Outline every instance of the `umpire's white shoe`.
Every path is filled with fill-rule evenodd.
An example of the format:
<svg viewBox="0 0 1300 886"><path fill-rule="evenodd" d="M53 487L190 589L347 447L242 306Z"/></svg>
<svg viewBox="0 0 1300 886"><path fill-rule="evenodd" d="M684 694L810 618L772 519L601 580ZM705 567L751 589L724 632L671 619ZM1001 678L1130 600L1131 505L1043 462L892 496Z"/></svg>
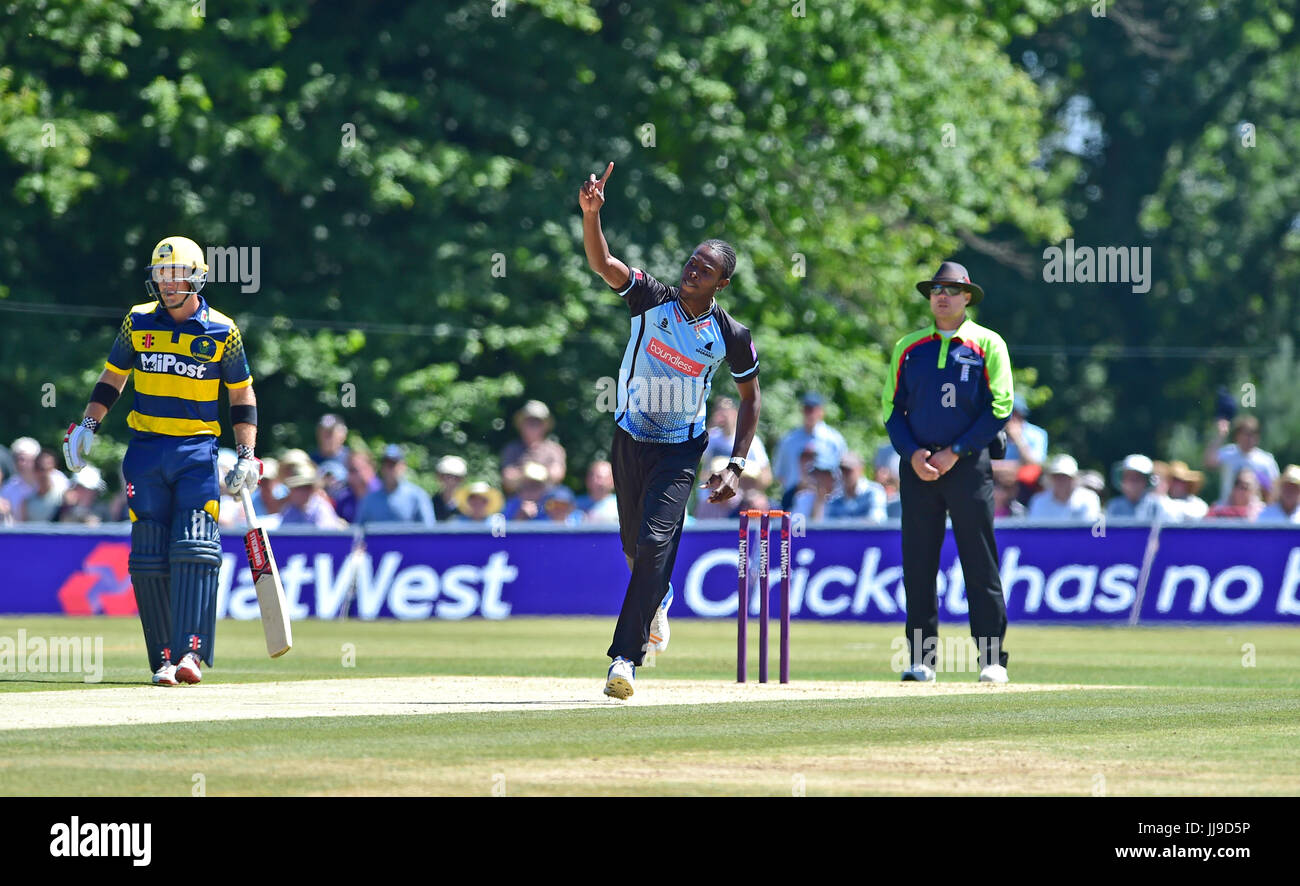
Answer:
<svg viewBox="0 0 1300 886"><path fill-rule="evenodd" d="M905 682L911 681L920 682L933 682L937 679L934 669L924 664L914 664L902 672L901 680Z"/></svg>
<svg viewBox="0 0 1300 886"><path fill-rule="evenodd" d="M632 696L634 691L635 667L630 661L620 656L615 658L608 671L604 694L613 698L626 699Z"/></svg>
<svg viewBox="0 0 1300 886"><path fill-rule="evenodd" d="M200 661L195 653L191 652L185 655L175 670L176 679L187 684L198 684L201 680Z"/></svg>
<svg viewBox="0 0 1300 886"><path fill-rule="evenodd" d="M154 685L173 686L177 685L178 681L176 677L176 666L172 665L169 660L165 660L151 678Z"/></svg>
<svg viewBox="0 0 1300 886"><path fill-rule="evenodd" d="M1008 674L1005 667L999 664L992 664L983 668L980 673L979 682L996 683L1007 683L1009 680Z"/></svg>

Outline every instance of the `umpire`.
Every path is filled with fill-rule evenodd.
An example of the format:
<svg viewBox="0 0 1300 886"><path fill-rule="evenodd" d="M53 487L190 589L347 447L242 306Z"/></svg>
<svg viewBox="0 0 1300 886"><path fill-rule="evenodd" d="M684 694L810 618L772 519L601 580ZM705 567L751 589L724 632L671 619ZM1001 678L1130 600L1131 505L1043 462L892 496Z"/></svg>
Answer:
<svg viewBox="0 0 1300 886"><path fill-rule="evenodd" d="M891 378L883 394L883 417L891 442L901 456L900 486L903 565L907 610L906 629L911 663L902 680L934 681L939 628L936 582L946 516L950 516L965 581L972 636L980 653L981 682L1007 682L1007 654L1002 649L1007 620L993 527L993 488L989 447L998 445L1000 432L1012 413L1013 387L1011 366L1005 342L998 334L967 319L966 308L981 303L984 293L959 263L943 262L933 278L916 284L920 294L928 299L935 322L898 340L893 352Z"/></svg>

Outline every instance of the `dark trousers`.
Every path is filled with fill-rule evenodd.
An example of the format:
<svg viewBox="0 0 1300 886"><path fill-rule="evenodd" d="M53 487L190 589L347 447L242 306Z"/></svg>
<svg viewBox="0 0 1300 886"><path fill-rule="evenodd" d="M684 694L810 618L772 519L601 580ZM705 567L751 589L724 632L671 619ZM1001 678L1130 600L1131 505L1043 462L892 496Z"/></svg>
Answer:
<svg viewBox="0 0 1300 886"><path fill-rule="evenodd" d="M972 636L981 654L981 667L991 664L1007 665L1007 654L1002 648L1007 622L993 526L993 487L990 460L986 449L977 456L960 459L947 474L930 483L920 479L907 461L900 465L900 493L904 582L907 607L906 631L912 663L935 666L933 650L937 648L938 626L937 573L947 514L950 518L964 576Z"/></svg>
<svg viewBox="0 0 1300 886"><path fill-rule="evenodd" d="M633 567L608 654L612 658L620 656L641 665L649 643L649 626L667 591L685 519L686 507L694 487L698 465L708 440L707 433L679 444L640 443L616 425L611 455L623 550Z"/></svg>

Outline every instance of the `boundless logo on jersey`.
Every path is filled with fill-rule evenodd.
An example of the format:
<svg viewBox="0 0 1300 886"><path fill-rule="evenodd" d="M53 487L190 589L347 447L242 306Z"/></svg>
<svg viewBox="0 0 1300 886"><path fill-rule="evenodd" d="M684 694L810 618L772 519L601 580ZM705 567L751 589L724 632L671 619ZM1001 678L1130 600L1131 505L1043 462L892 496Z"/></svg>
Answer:
<svg viewBox="0 0 1300 886"><path fill-rule="evenodd" d="M652 336L646 349L649 354L681 372L690 376L697 377L704 371L704 364L697 362L686 357Z"/></svg>

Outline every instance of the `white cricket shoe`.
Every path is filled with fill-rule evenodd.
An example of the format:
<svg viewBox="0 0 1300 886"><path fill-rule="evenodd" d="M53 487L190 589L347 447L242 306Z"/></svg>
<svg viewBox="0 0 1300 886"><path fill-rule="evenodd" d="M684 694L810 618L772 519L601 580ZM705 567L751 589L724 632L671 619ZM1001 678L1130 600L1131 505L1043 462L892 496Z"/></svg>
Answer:
<svg viewBox="0 0 1300 886"><path fill-rule="evenodd" d="M608 671L604 694L613 698L626 699L632 696L634 691L635 667L630 661L620 656L614 659Z"/></svg>
<svg viewBox="0 0 1300 886"><path fill-rule="evenodd" d="M933 682L937 679L934 669L924 664L915 664L903 671L901 678L904 682L912 681L919 682Z"/></svg>
<svg viewBox="0 0 1300 886"><path fill-rule="evenodd" d="M176 666L172 665L169 660L165 660L151 678L154 685L172 686L177 685L178 681L176 677Z"/></svg>
<svg viewBox="0 0 1300 886"><path fill-rule="evenodd" d="M183 657L180 663L175 669L175 676L178 681L190 684L198 684L202 679L199 659L195 653L190 652Z"/></svg>
<svg viewBox="0 0 1300 886"><path fill-rule="evenodd" d="M980 673L979 682L996 683L1007 683L1009 680L1008 674L1005 667L999 664L992 664L983 668Z"/></svg>
<svg viewBox="0 0 1300 886"><path fill-rule="evenodd" d="M674 594L671 582L668 591L650 624L649 637L650 642L653 646L653 652L662 653L668 648L670 636L670 629L668 619L668 610L673 600Z"/></svg>

